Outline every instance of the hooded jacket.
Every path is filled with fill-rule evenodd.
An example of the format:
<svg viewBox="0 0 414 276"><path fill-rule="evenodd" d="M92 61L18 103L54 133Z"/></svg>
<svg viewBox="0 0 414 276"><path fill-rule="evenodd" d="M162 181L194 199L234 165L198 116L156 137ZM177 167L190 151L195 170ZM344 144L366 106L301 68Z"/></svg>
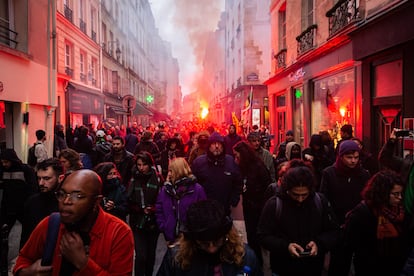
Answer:
<svg viewBox="0 0 414 276"><path fill-rule="evenodd" d="M187 211L190 205L195 202L206 199L206 195L202 186L198 183L194 177L186 177L177 181L173 184L169 182L165 182L157 198L156 207L156 217L159 230L163 232L165 237L166 241L173 242L178 236L180 232L181 226L185 224Z"/></svg>

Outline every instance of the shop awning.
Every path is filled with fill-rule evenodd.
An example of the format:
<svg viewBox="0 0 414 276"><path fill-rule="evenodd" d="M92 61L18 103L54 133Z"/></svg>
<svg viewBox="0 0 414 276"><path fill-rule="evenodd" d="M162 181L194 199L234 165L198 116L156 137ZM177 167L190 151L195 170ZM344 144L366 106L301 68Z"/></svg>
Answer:
<svg viewBox="0 0 414 276"><path fill-rule="evenodd" d="M115 114L120 115L128 115L128 113L123 107L113 106L108 106L110 110L111 109Z"/></svg>
<svg viewBox="0 0 414 276"><path fill-rule="evenodd" d="M66 87L67 92L66 96L67 104L69 113L70 112L84 114L103 114L104 100L102 95L99 90L94 89L78 84L69 81L67 88Z"/></svg>
<svg viewBox="0 0 414 276"><path fill-rule="evenodd" d="M138 101L136 103L135 109L133 110L133 114L136 115L144 115L153 116L154 114L150 109L146 108L143 104Z"/></svg>

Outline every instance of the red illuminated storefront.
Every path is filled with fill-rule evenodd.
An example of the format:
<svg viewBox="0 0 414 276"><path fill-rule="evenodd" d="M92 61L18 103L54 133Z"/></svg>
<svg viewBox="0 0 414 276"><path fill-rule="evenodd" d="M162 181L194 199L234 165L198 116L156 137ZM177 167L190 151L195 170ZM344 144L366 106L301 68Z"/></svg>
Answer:
<svg viewBox="0 0 414 276"><path fill-rule="evenodd" d="M392 128L408 128L412 130L414 118L414 30L411 26L414 6L414 1L401 1L399 5L395 5L386 9L383 13L369 18L361 27L350 34L354 44L353 51L354 59L362 63L361 69L362 95L363 99L362 111L365 116L362 124L364 141L373 153L377 153L388 138ZM413 139L405 138L401 145L400 154L405 156L414 150Z"/></svg>

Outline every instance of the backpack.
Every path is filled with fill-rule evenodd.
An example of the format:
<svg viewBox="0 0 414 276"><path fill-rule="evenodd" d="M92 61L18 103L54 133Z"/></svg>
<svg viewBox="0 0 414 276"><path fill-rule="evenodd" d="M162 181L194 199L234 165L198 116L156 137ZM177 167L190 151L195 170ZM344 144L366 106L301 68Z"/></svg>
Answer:
<svg viewBox="0 0 414 276"><path fill-rule="evenodd" d="M28 159L27 164L31 166L31 167L35 167L37 163L37 158L35 154L35 149L38 144L39 143L34 143L34 145L29 148L28 153Z"/></svg>
<svg viewBox="0 0 414 276"><path fill-rule="evenodd" d="M314 201L315 204L319 214L321 215L322 214L322 210L323 208L320 194L317 192L315 192ZM280 219L282 210L283 202L277 195L276 197L276 219Z"/></svg>

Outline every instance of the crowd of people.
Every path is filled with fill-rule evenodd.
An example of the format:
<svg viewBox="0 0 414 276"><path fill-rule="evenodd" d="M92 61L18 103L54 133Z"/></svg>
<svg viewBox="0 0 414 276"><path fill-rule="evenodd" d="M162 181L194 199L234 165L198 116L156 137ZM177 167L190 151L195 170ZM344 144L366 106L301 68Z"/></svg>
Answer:
<svg viewBox="0 0 414 276"><path fill-rule="evenodd" d="M144 128L134 122L128 127L82 126L64 133L63 126L56 126L53 153L48 154L45 145L45 131L37 131L33 154L36 158L36 164L24 164L13 149L1 150L0 183L3 193L0 225L10 229L18 219L22 224L20 252L13 270L14 275L154 275L335 275L413 275L414 271L414 170L412 161L395 156L395 148L398 140L394 131L376 159L364 147L361 140L353 136L352 125L341 126L341 138L336 147L327 131L311 135L309 147L303 148L295 139L293 130L286 131L285 140L270 151L270 137L265 128L254 128L246 135L239 135L236 125L222 126L187 124L181 127L170 127L164 123ZM233 224L232 209L238 206L241 200L245 225L247 244L245 244ZM157 243L160 234L164 235L166 253L158 271L154 271Z"/></svg>

